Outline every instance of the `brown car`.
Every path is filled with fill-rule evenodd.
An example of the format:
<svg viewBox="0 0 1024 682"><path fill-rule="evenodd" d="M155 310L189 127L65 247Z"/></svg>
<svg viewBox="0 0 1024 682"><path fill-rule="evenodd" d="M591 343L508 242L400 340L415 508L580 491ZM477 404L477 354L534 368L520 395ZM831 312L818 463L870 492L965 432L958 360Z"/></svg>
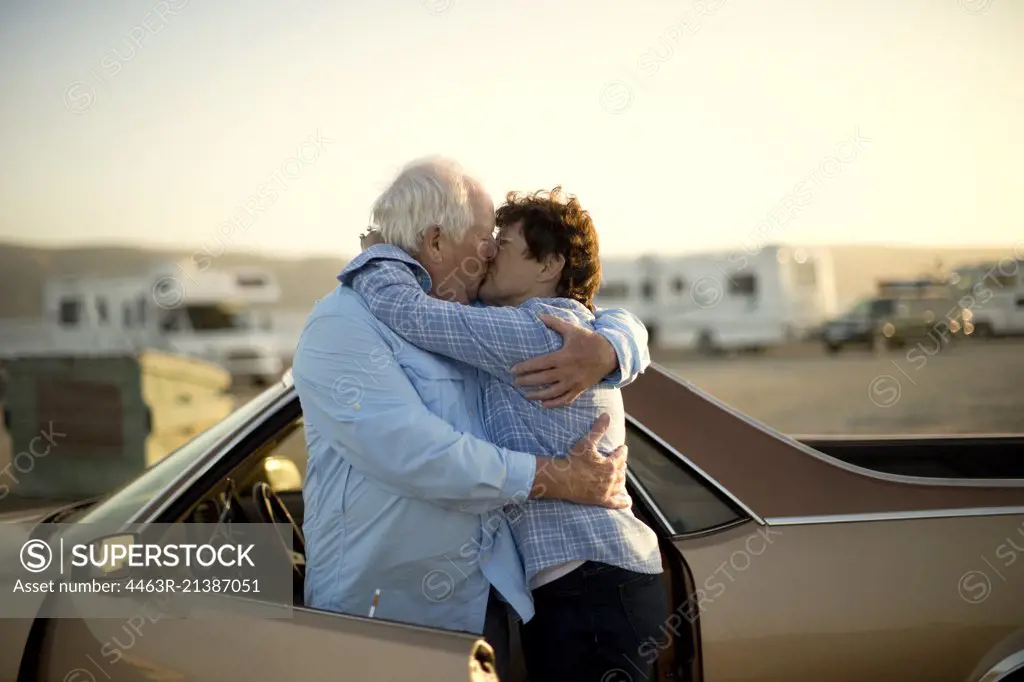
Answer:
<svg viewBox="0 0 1024 682"><path fill-rule="evenodd" d="M844 439L792 438L759 424L654 366L626 391L631 488L637 513L659 532L674 611L665 615L662 640L645 642L639 654L656 660L659 680L827 682L989 682L1024 679L1024 436ZM289 619L229 616L214 620L159 619L133 631L118 619L6 619L1 624L0 682L90 682L94 680L207 680L214 682L281 680L493 680L490 649L477 636L315 610L301 606L301 571L296 574L294 615ZM223 514L229 477L236 490L254 490L252 501L238 495L229 513L238 521L286 520L265 502L281 501L299 529L302 523L301 473L305 465L301 408L288 377L112 495L48 514L41 523L102 521L112 525L199 521ZM598 682L646 682L625 662ZM516 660L510 678L525 681L521 660ZM118 642L118 657L111 656L111 641ZM25 512L7 520L29 521Z"/></svg>

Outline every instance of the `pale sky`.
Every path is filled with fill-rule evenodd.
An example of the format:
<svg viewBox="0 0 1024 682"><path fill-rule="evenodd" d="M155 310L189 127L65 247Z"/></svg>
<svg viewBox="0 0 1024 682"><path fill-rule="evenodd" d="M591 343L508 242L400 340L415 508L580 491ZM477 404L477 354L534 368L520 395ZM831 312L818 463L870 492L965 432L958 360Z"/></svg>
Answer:
<svg viewBox="0 0 1024 682"><path fill-rule="evenodd" d="M793 218L769 231L772 240L793 243L1012 244L1024 237L1024 5L1014 0L794 0L786 3L740 0L594 2L579 0L248 0L130 0L27 2L8 0L0 8L0 239L51 245L118 243L183 248L214 244L221 225L249 200L259 218L231 234L231 246L284 255L353 253L374 197L402 164L422 154L439 153L458 159L481 178L498 202L507 190L535 190L561 184L590 210L601 235L602 253L677 252L733 247L756 240L758 227L791 195L806 198ZM266 181L278 194L250 200ZM319 135L323 146L300 146ZM310 163L285 163L301 153Z"/></svg>

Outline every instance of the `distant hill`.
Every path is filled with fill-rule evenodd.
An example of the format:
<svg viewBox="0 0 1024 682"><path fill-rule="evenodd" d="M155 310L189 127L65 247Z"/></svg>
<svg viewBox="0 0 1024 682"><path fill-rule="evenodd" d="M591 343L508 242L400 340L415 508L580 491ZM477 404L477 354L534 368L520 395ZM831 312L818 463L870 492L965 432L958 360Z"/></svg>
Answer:
<svg viewBox="0 0 1024 682"><path fill-rule="evenodd" d="M92 275L129 276L143 273L157 263L188 258L194 251L165 251L126 247L85 247L52 249L0 243L0 318L27 318L41 315L43 281L59 275ZM874 290L876 279L890 277L911 277L935 273L938 267L949 269L964 263L983 260L994 260L1011 255L1007 247L974 248L875 246L833 246L833 258L840 305ZM267 268L276 274L284 295L278 309L297 311L307 311L315 300L334 287L335 277L347 260L343 258L318 258L296 259L263 257L240 253L227 253L213 261L212 267L249 264Z"/></svg>
<svg viewBox="0 0 1024 682"><path fill-rule="evenodd" d="M975 248L949 247L914 247L875 245L846 245L832 248L832 252L838 300L840 307L846 306L859 297L873 293L878 279L924 277L940 275L961 266L986 261L994 261L1013 256L1012 247L979 247Z"/></svg>

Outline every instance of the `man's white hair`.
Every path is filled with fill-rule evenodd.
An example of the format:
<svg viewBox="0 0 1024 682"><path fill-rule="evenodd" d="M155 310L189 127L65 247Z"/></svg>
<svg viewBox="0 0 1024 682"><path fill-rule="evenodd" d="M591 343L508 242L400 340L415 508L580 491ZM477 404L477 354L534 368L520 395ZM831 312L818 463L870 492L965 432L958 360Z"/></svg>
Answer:
<svg viewBox="0 0 1024 682"><path fill-rule="evenodd" d="M459 163L443 157L432 156L415 160L406 165L387 189L379 197L372 207L372 222L379 227L385 242L399 247L411 253L418 253L422 245L422 237L429 228L436 225L455 242L461 242L474 220L471 199L471 191L482 191L481 184L468 175Z"/></svg>

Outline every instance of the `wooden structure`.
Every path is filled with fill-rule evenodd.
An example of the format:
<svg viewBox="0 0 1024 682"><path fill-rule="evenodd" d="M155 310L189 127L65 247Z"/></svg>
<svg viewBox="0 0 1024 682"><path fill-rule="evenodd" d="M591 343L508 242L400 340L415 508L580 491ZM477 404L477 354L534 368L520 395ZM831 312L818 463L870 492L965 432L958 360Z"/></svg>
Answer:
<svg viewBox="0 0 1024 682"><path fill-rule="evenodd" d="M5 420L12 444L7 483L11 495L22 498L79 499L111 491L230 413L235 403L228 391L232 379L227 371L219 366L189 357L145 349L139 353L88 357L62 356L21 357L8 362Z"/></svg>

